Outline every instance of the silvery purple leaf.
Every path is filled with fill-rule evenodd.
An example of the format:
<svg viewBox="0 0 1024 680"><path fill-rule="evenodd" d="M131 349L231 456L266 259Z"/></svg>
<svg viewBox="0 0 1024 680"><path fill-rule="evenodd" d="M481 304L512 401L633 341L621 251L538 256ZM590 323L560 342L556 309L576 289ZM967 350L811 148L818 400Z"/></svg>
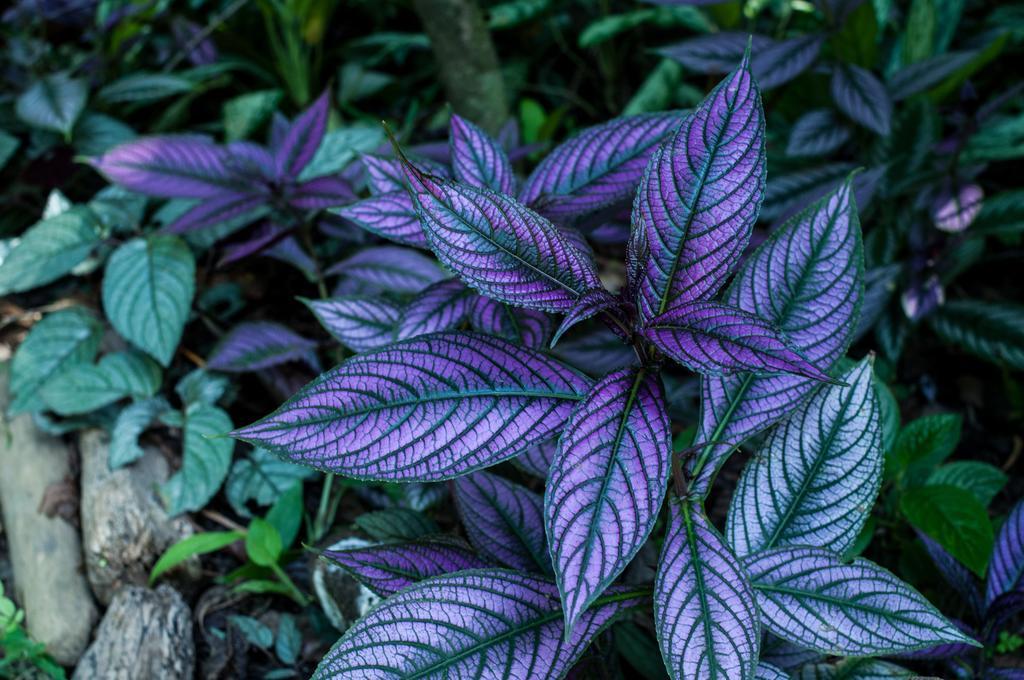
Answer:
<svg viewBox="0 0 1024 680"><path fill-rule="evenodd" d="M448 331L400 342L385 349L351 358L313 381L271 415L232 434L238 438L270 450L287 459L354 478L393 481L436 481L451 478L508 459L560 432L573 407L588 390L592 382L575 371L542 354L491 336Z"/></svg>
<svg viewBox="0 0 1024 680"><path fill-rule="evenodd" d="M891 130L892 102L884 85L869 71L859 66L848 64L834 66L831 87L832 97L839 109L854 121L882 136L888 136Z"/></svg>
<svg viewBox="0 0 1024 680"><path fill-rule="evenodd" d="M824 156L834 151L843 145L851 136L851 130L828 109L819 109L808 112L800 117L792 128L786 150L786 155L791 157L808 156Z"/></svg>
<svg viewBox="0 0 1024 680"><path fill-rule="evenodd" d="M226 148L228 152L227 162L229 167L253 182L269 182L275 179L274 161L273 156L266 147L249 141L236 141L227 143Z"/></svg>
<svg viewBox="0 0 1024 680"><path fill-rule="evenodd" d="M629 199L634 193L653 150L681 123L682 115L678 112L664 112L622 117L585 129L550 152L528 177L520 194L520 201L554 218L575 217Z"/></svg>
<svg viewBox="0 0 1024 680"><path fill-rule="evenodd" d="M988 607L1002 594L1017 591L1024 593L1024 501L1020 501L1012 510L998 533L988 569L985 599L985 603Z"/></svg>
<svg viewBox="0 0 1024 680"><path fill-rule="evenodd" d="M901 654L895 656L902 659L944 659L967 656L972 654L977 650L973 646L963 642L946 643ZM969 637L973 637L977 634L967 625L961 621L952 618L954 624Z"/></svg>
<svg viewBox="0 0 1024 680"><path fill-rule="evenodd" d="M603 288L598 288L585 292L570 310L566 313L565 317L552 338L551 347L555 346L564 333L571 329L575 325L601 313L618 307L620 303L616 297Z"/></svg>
<svg viewBox="0 0 1024 680"><path fill-rule="evenodd" d="M816 651L810 650L766 632L761 647L761 660L785 671L792 672L800 667L824 659L823 655Z"/></svg>
<svg viewBox="0 0 1024 680"><path fill-rule="evenodd" d="M472 300L475 296L460 280L452 278L437 282L424 289L407 304L400 317L396 332L396 339L402 340L434 332L453 329L465 320Z"/></svg>
<svg viewBox="0 0 1024 680"><path fill-rule="evenodd" d="M784 174L774 174L767 183L765 197L760 216L764 220L777 220L794 206L798 206L798 211L806 209L808 205L833 189L856 169L851 163L828 163L822 165L798 170Z"/></svg>
<svg viewBox="0 0 1024 680"><path fill-rule="evenodd" d="M734 72L725 78L652 156L637 194L633 211L633 229L644 229L648 254L638 289L638 307L642 318L650 319L665 312L673 301L698 301L715 295L737 263L748 242L762 200L765 183L764 116L757 87L750 73L748 55Z"/></svg>
<svg viewBox="0 0 1024 680"><path fill-rule="evenodd" d="M778 546L811 545L842 553L853 544L870 514L880 486L884 453L882 448L880 410L873 383L871 361L865 359L837 378L840 384L824 385L783 423L773 430L759 452L748 463L736 487L729 511L726 532L731 546L741 556Z"/></svg>
<svg viewBox="0 0 1024 680"><path fill-rule="evenodd" d="M984 193L981 187L976 184L968 184L959 188L955 193L947 189L939 193L932 205L932 214L935 226L939 230L951 233L958 233L967 229L975 219L982 208Z"/></svg>
<svg viewBox="0 0 1024 680"><path fill-rule="evenodd" d="M301 271L309 281L316 282L317 265L310 256L299 244L296 236L288 236L271 245L266 251L265 255L291 265Z"/></svg>
<svg viewBox="0 0 1024 680"><path fill-rule="evenodd" d="M750 44L752 54L756 54L776 43L771 38L740 32L719 32L690 39L676 45L659 49L659 53L666 57L676 60L692 71L704 74L725 74L730 72L736 63L742 59L746 49Z"/></svg>
<svg viewBox="0 0 1024 680"><path fill-rule="evenodd" d="M207 363L208 368L221 371L236 372L257 371L290 361L300 360L306 362L315 370L319 370L319 363L315 355L316 342L302 337L287 327L277 323L264 321L244 322L236 326L221 339Z"/></svg>
<svg viewBox="0 0 1024 680"><path fill-rule="evenodd" d="M331 211L361 228L380 237L402 244L423 248L427 246L426 238L411 198L404 189L370 197Z"/></svg>
<svg viewBox="0 0 1024 680"><path fill-rule="evenodd" d="M685 505L685 501L670 502L668 523L654 587L654 618L657 635L670 677L676 680L695 678L726 678L742 680L761 678L756 672L761 633L755 597L748 578L737 559L699 508Z"/></svg>
<svg viewBox="0 0 1024 680"><path fill-rule="evenodd" d="M222 256L218 263L218 267L222 267L237 261L261 253L290 235L292 230L269 223L263 223L254 229L246 240L230 244L224 247Z"/></svg>
<svg viewBox="0 0 1024 680"><path fill-rule="evenodd" d="M450 135L451 161L454 177L459 181L477 188L488 189L508 195L515 195L516 178L506 153L497 142L475 124L453 113L450 123Z"/></svg>
<svg viewBox="0 0 1024 680"><path fill-rule="evenodd" d="M591 603L604 592L638 552L652 529L665 494L672 451L670 428L660 378L638 368L614 372L597 383L574 410L561 438L548 476L544 512L551 555L564 607L565 619L570 629Z"/></svg>
<svg viewBox="0 0 1024 680"><path fill-rule="evenodd" d="M809 547L771 549L751 556L744 561L753 583L764 625L776 635L822 653L843 656L889 655L916 650L948 642L973 642L944 617L915 590L884 569L866 560L858 559L846 564L836 555L824 549Z"/></svg>
<svg viewBox="0 0 1024 680"><path fill-rule="evenodd" d="M403 171L400 160L373 155L363 155L361 159L366 170L368 188L373 196L397 191L404 191L405 187Z"/></svg>
<svg viewBox="0 0 1024 680"><path fill-rule="evenodd" d="M674 305L664 313L646 322L641 333L669 357L696 372L707 375L727 375L738 372L767 373L792 373L820 380L828 380L827 376L793 349L791 343L773 325L761 318L738 308L714 302L685 302Z"/></svg>
<svg viewBox="0 0 1024 680"><path fill-rule="evenodd" d="M900 297L900 305L906 317L912 321L917 321L929 315L945 303L945 292L939 277L933 274L923 281L914 281Z"/></svg>
<svg viewBox="0 0 1024 680"><path fill-rule="evenodd" d="M362 353L384 347L393 341L396 327L402 311L399 306L383 298L374 296L348 296L314 300L302 300L313 312L322 326L341 343L355 352Z"/></svg>
<svg viewBox="0 0 1024 680"><path fill-rule="evenodd" d="M518 306L553 312L568 311L582 293L600 285L595 264L589 257L577 250L551 222L507 196L422 174L410 165L404 165L406 174L428 242L441 262L456 273L469 285L487 297Z"/></svg>
<svg viewBox="0 0 1024 680"><path fill-rule="evenodd" d="M458 540L438 536L408 542L392 543L339 551L326 550L321 554L324 558L342 567L361 583L381 597L388 597L413 584L434 576L463 570L483 568L489 566L469 546Z"/></svg>
<svg viewBox="0 0 1024 680"><path fill-rule="evenodd" d="M850 173L842 173L841 175L813 186L804 193L784 201L777 207L771 228L772 232L784 222L804 210L806 206L817 201L831 191L835 185L843 180L843 176ZM864 211L871 203L877 191L880 182L886 175L888 165L881 165L853 174L852 183L854 197L859 210ZM850 164L832 164L828 167L837 169ZM763 210L762 217L767 217Z"/></svg>
<svg viewBox="0 0 1024 680"><path fill-rule="evenodd" d="M557 589L548 581L535 576L501 569L481 569L443 575L421 582L380 603L344 635L321 662L313 678L317 680L344 678L382 680L400 677L506 679L554 680L565 676L596 635L627 609L641 604L640 596L621 590L611 591L582 616L571 635L565 635Z"/></svg>
<svg viewBox="0 0 1024 680"><path fill-rule="evenodd" d="M551 569L544 530L542 497L522 486L487 472L477 472L457 479L453 482L456 505L459 515L470 541L484 557L519 570L550 573Z"/></svg>
<svg viewBox="0 0 1024 680"><path fill-rule="evenodd" d="M628 242L631 232L629 225L621 222L604 222L596 226L587 230L586 238L598 244L606 244L615 245L624 244Z"/></svg>
<svg viewBox="0 0 1024 680"><path fill-rule="evenodd" d="M808 69L817 59L824 41L824 36L809 34L775 43L756 52L751 62L751 70L761 90L766 91L782 85L794 79Z"/></svg>
<svg viewBox="0 0 1024 680"><path fill-rule="evenodd" d="M418 293L427 287L444 279L444 274L434 261L419 251L395 246L375 246L361 251L335 264L326 270L326 275L342 275L379 288L392 293L403 294Z"/></svg>
<svg viewBox="0 0 1024 680"><path fill-rule="evenodd" d="M860 227L849 181L778 229L748 258L725 295L726 302L774 323L805 358L824 371L846 353L856 321L862 292L863 262ZM818 385L816 381L792 375L759 376L745 374L727 377L706 377L702 379L701 417L695 441L739 443L784 417ZM694 488L699 493L706 491L724 457L733 449L730 445L707 445L701 455L707 459Z"/></svg>
<svg viewBox="0 0 1024 680"><path fill-rule="evenodd" d="M757 664L755 671L755 676L756 680L790 680L789 674L777 667L762 661Z"/></svg>
<svg viewBox="0 0 1024 680"><path fill-rule="evenodd" d="M987 641L990 645L997 639L999 631L1003 630L1008 623L1024 611L1024 590L1018 589L1001 594L990 603L986 611L986 627L989 633Z"/></svg>
<svg viewBox="0 0 1024 680"><path fill-rule="evenodd" d="M557 449L558 437L541 443L527 450L512 460L512 463L522 470L534 476L547 479L549 471Z"/></svg>
<svg viewBox="0 0 1024 680"><path fill-rule="evenodd" d="M329 90L325 90L309 108L293 120L274 149L275 168L278 179L297 178L301 172L313 158L325 134L330 110Z"/></svg>
<svg viewBox="0 0 1024 680"><path fill-rule="evenodd" d="M352 189L346 181L337 175L323 175L298 184L290 189L287 196L288 203L292 206L304 210L320 210L345 205L352 202L356 197Z"/></svg>
<svg viewBox="0 0 1024 680"><path fill-rule="evenodd" d="M270 197L264 194L229 191L210 198L201 200L195 205L161 230L165 232L178 234L212 228L229 221L237 219L251 213L253 221L265 214Z"/></svg>
<svg viewBox="0 0 1024 680"><path fill-rule="evenodd" d="M92 161L93 166L113 183L145 195L170 198L216 198L226 192L246 190L246 184L229 166L229 153L206 137L190 135L146 137L121 144Z"/></svg>
<svg viewBox="0 0 1024 680"><path fill-rule="evenodd" d="M491 299L474 294L469 308L468 319L471 327L478 331L505 338L513 342L532 349L541 349L547 347L553 325L550 317L543 312L530 309L514 308Z"/></svg>
<svg viewBox="0 0 1024 680"><path fill-rule="evenodd" d="M555 355L590 375L597 377L601 377L613 371L627 367L635 363L637 358L633 349L624 343L616 334L604 327L597 327L583 335L570 338L559 343L553 351Z"/></svg>
<svg viewBox="0 0 1024 680"><path fill-rule="evenodd" d="M951 52L935 55L903 67L892 74L888 83L888 90L894 100L899 101L937 85L951 75L965 66L978 56L978 51L972 51Z"/></svg>

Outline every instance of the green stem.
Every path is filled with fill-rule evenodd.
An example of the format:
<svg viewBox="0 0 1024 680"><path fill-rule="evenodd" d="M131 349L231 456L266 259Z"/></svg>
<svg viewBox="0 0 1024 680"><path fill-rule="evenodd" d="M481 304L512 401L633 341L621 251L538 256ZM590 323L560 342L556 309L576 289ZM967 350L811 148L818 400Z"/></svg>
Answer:
<svg viewBox="0 0 1024 680"><path fill-rule="evenodd" d="M288 590L292 598L299 604L304 607L310 605L310 600L295 584L279 564L273 563L271 568L277 577L285 586Z"/></svg>

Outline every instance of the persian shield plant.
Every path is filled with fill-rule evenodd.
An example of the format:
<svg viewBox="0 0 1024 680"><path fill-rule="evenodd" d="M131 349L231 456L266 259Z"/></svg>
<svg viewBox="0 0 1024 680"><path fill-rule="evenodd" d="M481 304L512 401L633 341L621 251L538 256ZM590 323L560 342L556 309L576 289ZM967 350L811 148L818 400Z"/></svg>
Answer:
<svg viewBox="0 0 1024 680"><path fill-rule="evenodd" d="M452 118L453 180L401 157L398 162L370 161L384 195L414 211L417 236L410 236L408 219L395 239L425 243L456 277L433 283L393 318L395 331L307 385L275 412L233 434L290 460L365 481L428 482L450 479L470 543L430 537L330 555L386 599L346 633L322 662L316 677L563 677L605 627L629 611L650 608L666 668L673 679L780 677L765 639L832 656L889 656L951 643L974 643L909 586L867 559L846 559L877 495L881 478L881 425L870 360L844 360L857 320L864 281L861 235L850 179L784 224L744 260L765 189L764 114L748 56L693 112L624 117L585 131L552 152L516 192L517 180L502 148L467 120ZM632 361L594 380L543 351L547 313L564 315L553 342L577 324L603 322L633 353ZM607 290L582 232L632 196L626 282L620 291ZM675 452L663 374L673 362L701 375L701 413L692 445ZM775 426L742 475L722 536L703 508L719 468L740 443ZM381 326L379 312L344 297L330 300L348 336ZM547 476L543 496L483 469L508 460ZM654 535L661 545L654 584L624 578L624 570ZM503 322L519 328L516 341L501 332ZM492 333L459 330L465 320Z"/></svg>

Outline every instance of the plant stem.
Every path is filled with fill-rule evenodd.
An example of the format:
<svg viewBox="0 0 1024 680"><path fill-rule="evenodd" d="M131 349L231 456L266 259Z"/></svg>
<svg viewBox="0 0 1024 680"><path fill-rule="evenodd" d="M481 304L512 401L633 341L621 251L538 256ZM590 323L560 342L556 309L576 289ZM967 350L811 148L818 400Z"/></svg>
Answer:
<svg viewBox="0 0 1024 680"><path fill-rule="evenodd" d="M322 539L333 519L332 505L330 501L335 474L331 473L326 473L326 478L322 489L316 517L312 529L314 543Z"/></svg>
<svg viewBox="0 0 1024 680"><path fill-rule="evenodd" d="M273 563L271 568L277 577L285 586L288 589L291 596L297 603L304 607L310 604L310 600L295 584L279 564Z"/></svg>

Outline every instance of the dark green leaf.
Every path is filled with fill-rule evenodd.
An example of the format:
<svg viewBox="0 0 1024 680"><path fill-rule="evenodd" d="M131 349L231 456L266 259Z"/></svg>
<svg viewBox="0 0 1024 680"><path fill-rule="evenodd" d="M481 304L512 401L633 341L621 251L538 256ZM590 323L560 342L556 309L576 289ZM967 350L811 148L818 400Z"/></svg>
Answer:
<svg viewBox="0 0 1024 680"><path fill-rule="evenodd" d="M65 73L56 73L42 78L31 85L28 90L18 97L15 107L18 117L30 126L68 136L85 106L88 94L88 87L84 80L71 78Z"/></svg>
<svg viewBox="0 0 1024 680"><path fill-rule="evenodd" d="M911 483L922 481L934 468L945 460L955 449L961 436L962 418L959 414L932 414L917 419L907 424L900 432L890 452L894 472L905 475Z"/></svg>
<svg viewBox="0 0 1024 680"><path fill-rule="evenodd" d="M303 513L303 489L301 481L296 481L290 488L277 499L266 516L266 521L277 529L284 549L289 548L295 539L302 521Z"/></svg>
<svg viewBox="0 0 1024 680"><path fill-rule="evenodd" d="M138 444L138 437L159 415L171 409L169 404L163 397L157 397L136 402L124 408L117 417L112 430L108 456L108 466L113 470L128 464L142 457L144 451Z"/></svg>
<svg viewBox="0 0 1024 680"><path fill-rule="evenodd" d="M228 532L208 532L190 536L174 544L161 556L152 569L149 580L152 585L163 573L187 560L190 556L214 552L244 538L244 534L236 531Z"/></svg>
<svg viewBox="0 0 1024 680"><path fill-rule="evenodd" d="M940 466L932 472L927 481L928 486L947 485L956 487L972 493L983 507L987 507L992 500L1002 489L1006 484L1009 478L1000 469L990 464L979 461L957 461Z"/></svg>
<svg viewBox="0 0 1024 680"><path fill-rule="evenodd" d="M957 300L945 304L934 314L929 317L931 327L944 340L961 346L968 351L986 360L1018 370L1024 370L1024 306L1008 303L984 302L973 300Z"/></svg>
<svg viewBox="0 0 1024 680"><path fill-rule="evenodd" d="M432 534L439 533L440 529L434 521L421 513L400 507L363 514L356 518L355 523L356 527L367 533L372 538L379 541L386 541L409 540Z"/></svg>
<svg viewBox="0 0 1024 680"><path fill-rule="evenodd" d="M151 397L159 390L162 374L159 366L145 355L132 351L109 354L103 357L98 364L79 364L61 372L41 387L40 396L48 408L61 415L75 415L92 411L129 396L142 398Z"/></svg>
<svg viewBox="0 0 1024 680"><path fill-rule="evenodd" d="M917 487L906 492L900 498L900 508L910 523L941 545L953 556L979 576L983 577L992 551L994 540L994 531L985 509L972 493L951 485Z"/></svg>

